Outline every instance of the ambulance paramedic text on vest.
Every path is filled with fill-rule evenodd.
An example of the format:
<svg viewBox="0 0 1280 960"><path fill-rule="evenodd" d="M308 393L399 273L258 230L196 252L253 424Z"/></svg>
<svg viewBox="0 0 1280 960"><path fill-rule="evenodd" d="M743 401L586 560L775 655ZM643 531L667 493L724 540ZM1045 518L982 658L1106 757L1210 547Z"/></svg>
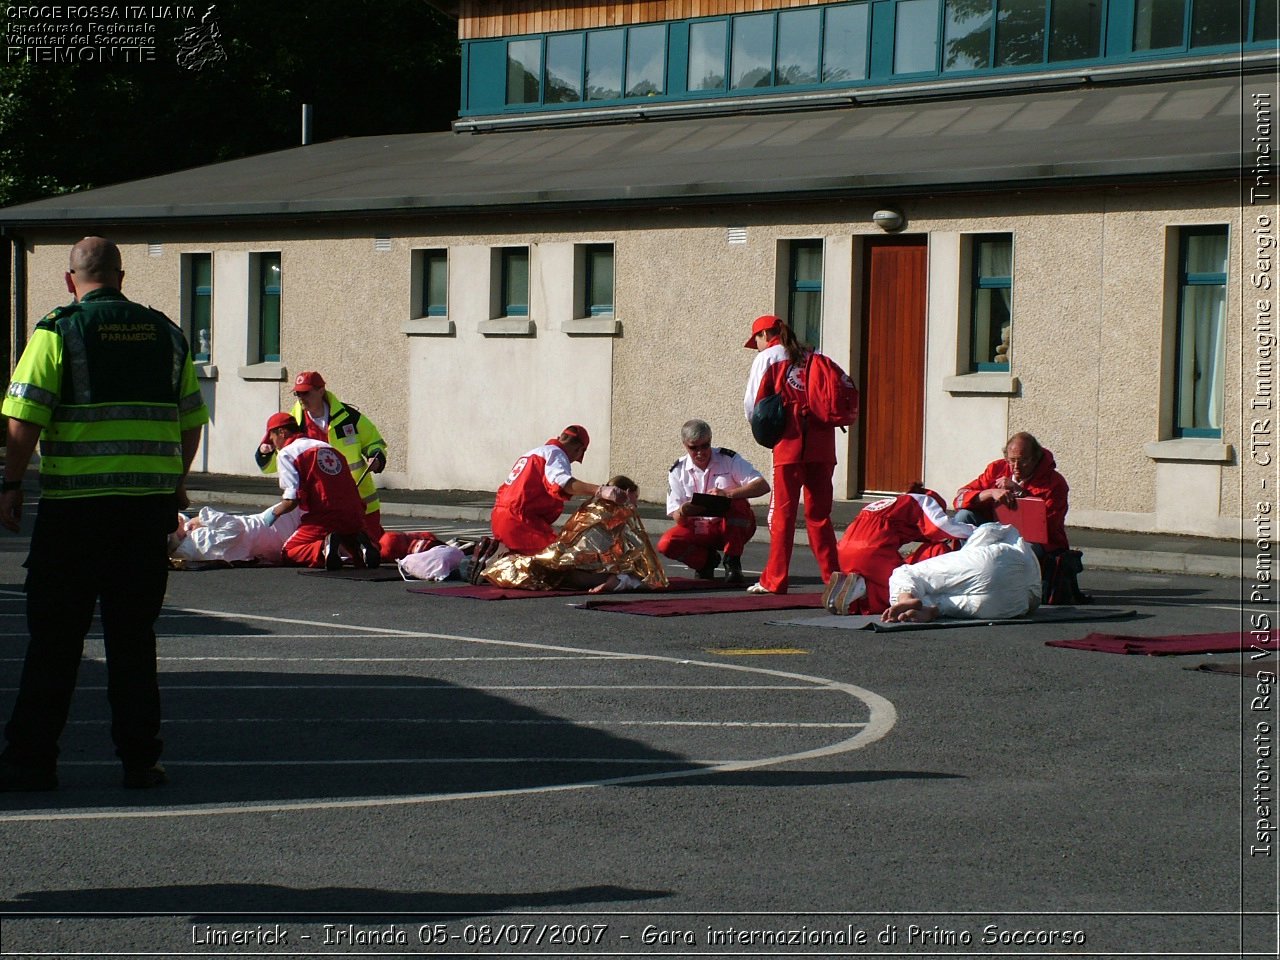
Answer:
<svg viewBox="0 0 1280 960"><path fill-rule="evenodd" d="M167 535L175 528L178 510L187 505L184 482L209 416L198 386L188 344L180 330L160 312L129 301L120 292L124 276L118 247L103 238L89 236L72 247L66 283L76 302L53 311L38 323L16 367L1 412L8 417L8 443L0 505L0 524L16 533L22 516L22 477L39 441L41 495L26 565L27 618L30 638L17 698L5 734L7 744L0 758L0 790L49 790L57 787L58 741L65 725L84 643L98 601L104 637L113 738L123 769L123 787L157 787L168 779L158 760L162 750L154 625L163 600L167 578ZM67 544L83 544L88 533L102 550L67 550Z"/></svg>

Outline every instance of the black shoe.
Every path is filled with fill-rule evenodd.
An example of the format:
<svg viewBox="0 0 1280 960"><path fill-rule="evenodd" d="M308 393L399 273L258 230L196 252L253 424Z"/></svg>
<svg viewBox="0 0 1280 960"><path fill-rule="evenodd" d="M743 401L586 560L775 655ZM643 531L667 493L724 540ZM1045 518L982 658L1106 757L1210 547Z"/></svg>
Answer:
<svg viewBox="0 0 1280 960"><path fill-rule="evenodd" d="M720 564L720 554L714 550L710 552L707 563L696 571L699 579L711 580L715 578L715 573Z"/></svg>
<svg viewBox="0 0 1280 960"><path fill-rule="evenodd" d="M0 761L0 792L39 792L56 790L58 786L56 771L23 766L6 761Z"/></svg>
<svg viewBox="0 0 1280 960"><path fill-rule="evenodd" d="M129 789L148 789L158 787L168 783L167 772L161 764L156 763L148 767L125 767L122 779L122 787Z"/></svg>
<svg viewBox="0 0 1280 960"><path fill-rule="evenodd" d="M725 556L724 561L724 567L726 571L726 583L732 585L739 585L745 582L742 570L741 560L741 556Z"/></svg>
<svg viewBox="0 0 1280 960"><path fill-rule="evenodd" d="M366 533L361 532L356 536L357 553L365 568L372 569L379 567L382 559L378 548Z"/></svg>
<svg viewBox="0 0 1280 960"><path fill-rule="evenodd" d="M329 571L339 570L343 566L343 562L340 547L340 538L336 533L330 533L325 539L322 554L325 569Z"/></svg>

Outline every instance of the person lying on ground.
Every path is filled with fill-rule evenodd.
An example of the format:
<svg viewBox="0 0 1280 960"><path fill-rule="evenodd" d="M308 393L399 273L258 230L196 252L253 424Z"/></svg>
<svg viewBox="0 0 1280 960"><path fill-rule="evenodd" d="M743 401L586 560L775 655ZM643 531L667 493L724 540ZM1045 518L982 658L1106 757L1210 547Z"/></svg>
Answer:
<svg viewBox="0 0 1280 960"><path fill-rule="evenodd" d="M497 586L536 590L589 588L594 592L667 588L668 579L636 512L638 489L634 482L623 476L615 476L593 494L590 500L569 517L560 533L550 545L535 554L506 553L489 561L482 573L483 580Z"/></svg>
<svg viewBox="0 0 1280 960"><path fill-rule="evenodd" d="M957 551L896 568L890 576L889 591L892 602L880 618L885 622L928 622L941 617L996 620L1025 616L1037 609L1041 600L1041 581L1039 563L1031 547L1011 525L988 524L979 527Z"/></svg>

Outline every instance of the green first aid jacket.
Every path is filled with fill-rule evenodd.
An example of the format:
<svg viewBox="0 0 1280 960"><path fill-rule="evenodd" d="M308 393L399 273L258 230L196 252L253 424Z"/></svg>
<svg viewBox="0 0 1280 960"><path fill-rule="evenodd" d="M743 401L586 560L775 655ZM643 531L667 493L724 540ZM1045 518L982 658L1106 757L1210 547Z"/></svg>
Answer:
<svg viewBox="0 0 1280 960"><path fill-rule="evenodd" d="M182 433L208 422L209 416L200 391L188 345L181 331L164 314L126 299L119 291L101 287L84 295L78 302L54 310L39 322L17 365L0 413L41 426L41 487L44 498L70 498L116 495L142 496L174 493L183 477Z"/></svg>
<svg viewBox="0 0 1280 960"><path fill-rule="evenodd" d="M385 454L387 446L377 427L353 405L345 405L330 391L325 390L325 398L330 414L327 431L322 432L306 414L301 402L296 402L290 412L293 417L302 427L307 436L329 443L343 455L355 480L362 476L357 485L368 514L380 511L380 499L372 472L365 472L366 461L379 453ZM262 473L271 473L276 471L276 453L265 454L259 448L254 457Z"/></svg>

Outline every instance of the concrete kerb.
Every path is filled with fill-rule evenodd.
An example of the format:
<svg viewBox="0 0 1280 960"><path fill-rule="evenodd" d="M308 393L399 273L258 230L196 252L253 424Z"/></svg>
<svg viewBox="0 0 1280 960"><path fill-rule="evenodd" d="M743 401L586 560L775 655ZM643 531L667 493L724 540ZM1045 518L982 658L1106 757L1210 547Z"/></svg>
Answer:
<svg viewBox="0 0 1280 960"><path fill-rule="evenodd" d="M1086 570L1110 570L1239 578L1242 570L1242 554L1228 555L1171 552L1136 548L1118 548L1089 545L1084 537L1078 547L1083 551ZM384 491L383 510L387 515L415 519L479 523L487 523L491 511L488 507L463 504L438 504L398 501L394 499L394 491ZM191 489L189 495L193 504L213 504L268 507L279 499L273 496L245 492ZM644 517L645 530L655 539L671 525L666 518ZM768 529L762 524L756 535L757 542L768 543ZM807 537L802 527L796 531L796 545L807 546Z"/></svg>

